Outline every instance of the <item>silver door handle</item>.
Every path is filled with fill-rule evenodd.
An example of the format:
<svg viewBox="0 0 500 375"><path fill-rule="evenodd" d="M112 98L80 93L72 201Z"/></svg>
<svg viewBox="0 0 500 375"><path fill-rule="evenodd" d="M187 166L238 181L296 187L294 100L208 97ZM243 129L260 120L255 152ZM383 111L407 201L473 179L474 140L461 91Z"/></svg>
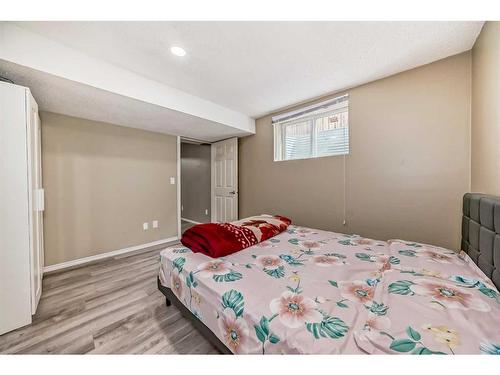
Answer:
<svg viewBox="0 0 500 375"><path fill-rule="evenodd" d="M229 192L229 194L235 195L236 193L236 191L232 190L234 191Z"/></svg>

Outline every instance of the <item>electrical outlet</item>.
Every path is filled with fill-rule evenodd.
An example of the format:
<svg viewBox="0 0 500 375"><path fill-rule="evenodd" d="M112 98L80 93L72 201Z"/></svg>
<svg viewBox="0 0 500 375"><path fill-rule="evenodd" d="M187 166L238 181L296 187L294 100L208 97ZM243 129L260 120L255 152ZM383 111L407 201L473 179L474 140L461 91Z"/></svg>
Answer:
<svg viewBox="0 0 500 375"><path fill-rule="evenodd" d="M208 216L208 209L205 209L205 215Z"/></svg>
<svg viewBox="0 0 500 375"><path fill-rule="evenodd" d="M158 220L154 220L152 223L152 227L154 228L158 228L159 226L159 224Z"/></svg>
<svg viewBox="0 0 500 375"><path fill-rule="evenodd" d="M149 228L149 226L147 222L146 222L144 223L143 224L143 230L148 230Z"/></svg>

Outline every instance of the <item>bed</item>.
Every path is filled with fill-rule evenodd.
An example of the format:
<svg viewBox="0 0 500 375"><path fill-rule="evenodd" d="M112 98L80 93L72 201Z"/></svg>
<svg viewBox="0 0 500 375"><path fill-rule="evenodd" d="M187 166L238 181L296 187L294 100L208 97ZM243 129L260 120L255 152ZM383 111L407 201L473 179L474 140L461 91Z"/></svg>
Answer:
<svg viewBox="0 0 500 375"><path fill-rule="evenodd" d="M174 303L222 353L253 354L500 354L500 295L497 289L500 283L500 270L495 266L500 264L500 198L467 193L464 197L462 236L462 249L460 253L434 246L401 240L380 241L349 235L296 226L291 226L284 232L268 240L223 258L213 259L182 246L175 246L162 250L158 286L167 298L167 305Z"/></svg>

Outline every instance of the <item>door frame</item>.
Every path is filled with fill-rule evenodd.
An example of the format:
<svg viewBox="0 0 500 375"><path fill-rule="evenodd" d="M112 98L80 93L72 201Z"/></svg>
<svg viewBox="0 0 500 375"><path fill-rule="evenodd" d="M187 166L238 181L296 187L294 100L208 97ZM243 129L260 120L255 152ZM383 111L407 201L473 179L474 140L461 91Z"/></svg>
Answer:
<svg viewBox="0 0 500 375"><path fill-rule="evenodd" d="M177 136L177 185L177 236L180 241L182 234L182 213L181 208L182 204L181 185L181 146L183 139L187 143L200 144L211 144L215 142L202 141L197 139L195 139L181 136ZM211 182L209 187L210 191L211 200L212 202L212 182ZM210 220L213 221L213 217L212 206L211 208L211 215ZM212 161L210 164L211 172L212 173ZM212 181L212 175L211 176L211 181Z"/></svg>
<svg viewBox="0 0 500 375"><path fill-rule="evenodd" d="M181 137L177 135L176 139L177 165L177 177L176 175L177 182L176 186L177 190L176 195L177 193L177 235L179 242L182 236L181 227Z"/></svg>

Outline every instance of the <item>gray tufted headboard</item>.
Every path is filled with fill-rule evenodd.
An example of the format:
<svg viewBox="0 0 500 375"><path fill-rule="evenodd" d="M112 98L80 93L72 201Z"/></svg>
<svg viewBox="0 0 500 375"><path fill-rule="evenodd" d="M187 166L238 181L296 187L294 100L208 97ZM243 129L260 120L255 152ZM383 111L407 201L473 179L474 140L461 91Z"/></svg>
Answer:
<svg viewBox="0 0 500 375"><path fill-rule="evenodd" d="M466 193L463 199L462 236L461 248L465 251L486 275L492 280L496 287L500 289L500 197L476 193Z"/></svg>

